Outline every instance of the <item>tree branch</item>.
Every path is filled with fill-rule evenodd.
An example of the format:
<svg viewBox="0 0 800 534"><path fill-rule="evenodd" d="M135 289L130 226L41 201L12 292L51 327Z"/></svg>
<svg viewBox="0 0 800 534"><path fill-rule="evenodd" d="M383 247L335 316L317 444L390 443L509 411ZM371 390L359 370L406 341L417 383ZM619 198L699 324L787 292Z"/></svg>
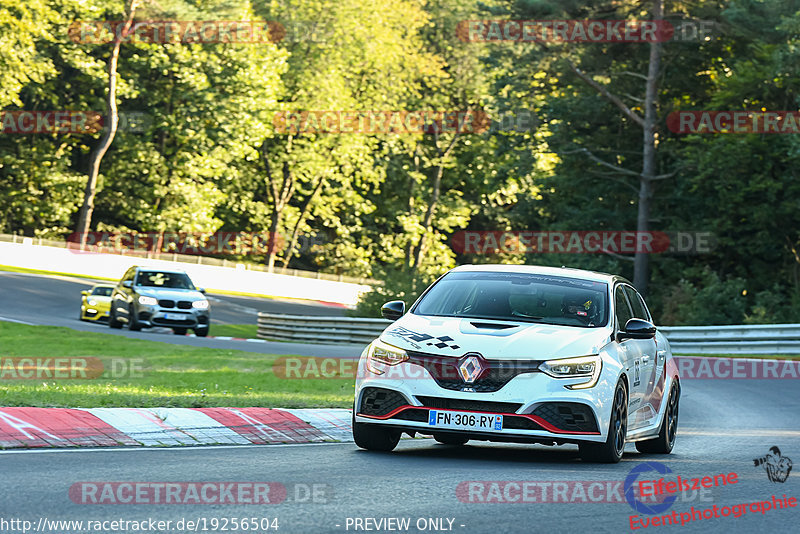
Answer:
<svg viewBox="0 0 800 534"><path fill-rule="evenodd" d="M598 83L585 73L578 68L570 59L568 63L573 72L586 83L597 91L602 96L619 108L625 116L629 118L641 127L645 127L644 119L632 110L616 96L611 93L604 87Z"/></svg>

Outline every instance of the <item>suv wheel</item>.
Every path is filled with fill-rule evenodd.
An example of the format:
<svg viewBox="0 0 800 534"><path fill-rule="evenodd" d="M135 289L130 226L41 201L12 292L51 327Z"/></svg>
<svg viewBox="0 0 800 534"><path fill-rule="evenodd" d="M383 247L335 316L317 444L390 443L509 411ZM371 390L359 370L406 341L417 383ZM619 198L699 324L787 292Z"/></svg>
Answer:
<svg viewBox="0 0 800 534"><path fill-rule="evenodd" d="M109 324L110 328L114 329L118 329L122 328L122 323L118 320L116 316L115 306L112 300L109 317Z"/></svg>
<svg viewBox="0 0 800 534"><path fill-rule="evenodd" d="M194 332L197 337L205 337L208 335L209 331L209 327L204 327L206 328L198 328L194 329Z"/></svg>
<svg viewBox="0 0 800 534"><path fill-rule="evenodd" d="M129 314L128 318L129 322L128 323L130 331L139 331L143 328L139 323L132 305L129 305Z"/></svg>
<svg viewBox="0 0 800 534"><path fill-rule="evenodd" d="M621 379L616 386L612 407L607 439L604 443L584 442L579 444L580 457L586 462L611 463L616 463L621 460L624 450L627 432L628 402L627 392Z"/></svg>

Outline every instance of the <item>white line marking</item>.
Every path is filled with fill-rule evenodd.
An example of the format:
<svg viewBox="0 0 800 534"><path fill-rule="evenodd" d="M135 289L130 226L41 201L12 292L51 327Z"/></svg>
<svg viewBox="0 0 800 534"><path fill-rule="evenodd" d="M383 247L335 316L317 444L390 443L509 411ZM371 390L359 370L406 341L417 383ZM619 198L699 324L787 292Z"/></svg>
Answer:
<svg viewBox="0 0 800 534"><path fill-rule="evenodd" d="M15 323L33 326L36 324L28 322L0 316L0 321L10 322Z"/></svg>

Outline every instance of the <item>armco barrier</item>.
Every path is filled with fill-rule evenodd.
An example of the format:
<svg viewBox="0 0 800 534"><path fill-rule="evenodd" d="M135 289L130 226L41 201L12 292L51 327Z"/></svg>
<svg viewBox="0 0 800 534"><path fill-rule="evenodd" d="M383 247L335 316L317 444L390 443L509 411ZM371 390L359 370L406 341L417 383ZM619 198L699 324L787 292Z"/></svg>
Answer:
<svg viewBox="0 0 800 534"><path fill-rule="evenodd" d="M392 322L384 319L286 315L260 312L258 316L258 338L309 342L314 343L337 343L368 344L379 335Z"/></svg>
<svg viewBox="0 0 800 534"><path fill-rule="evenodd" d="M800 354L800 324L784 324L780 325L757 325L658 327L669 340L674 354ZM263 313L258 314L258 336L265 339L288 340L316 343L342 343L367 344L379 335L392 322L384 319L336 317L303 316Z"/></svg>

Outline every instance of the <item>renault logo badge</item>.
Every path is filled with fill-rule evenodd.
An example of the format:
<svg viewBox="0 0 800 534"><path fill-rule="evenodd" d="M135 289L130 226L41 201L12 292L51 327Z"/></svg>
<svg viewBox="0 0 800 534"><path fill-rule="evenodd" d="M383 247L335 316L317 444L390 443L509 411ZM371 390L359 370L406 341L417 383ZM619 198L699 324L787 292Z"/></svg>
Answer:
<svg viewBox="0 0 800 534"><path fill-rule="evenodd" d="M472 384L479 376L483 370L480 360L477 356L469 356L460 363L458 367L462 378L465 383Z"/></svg>

